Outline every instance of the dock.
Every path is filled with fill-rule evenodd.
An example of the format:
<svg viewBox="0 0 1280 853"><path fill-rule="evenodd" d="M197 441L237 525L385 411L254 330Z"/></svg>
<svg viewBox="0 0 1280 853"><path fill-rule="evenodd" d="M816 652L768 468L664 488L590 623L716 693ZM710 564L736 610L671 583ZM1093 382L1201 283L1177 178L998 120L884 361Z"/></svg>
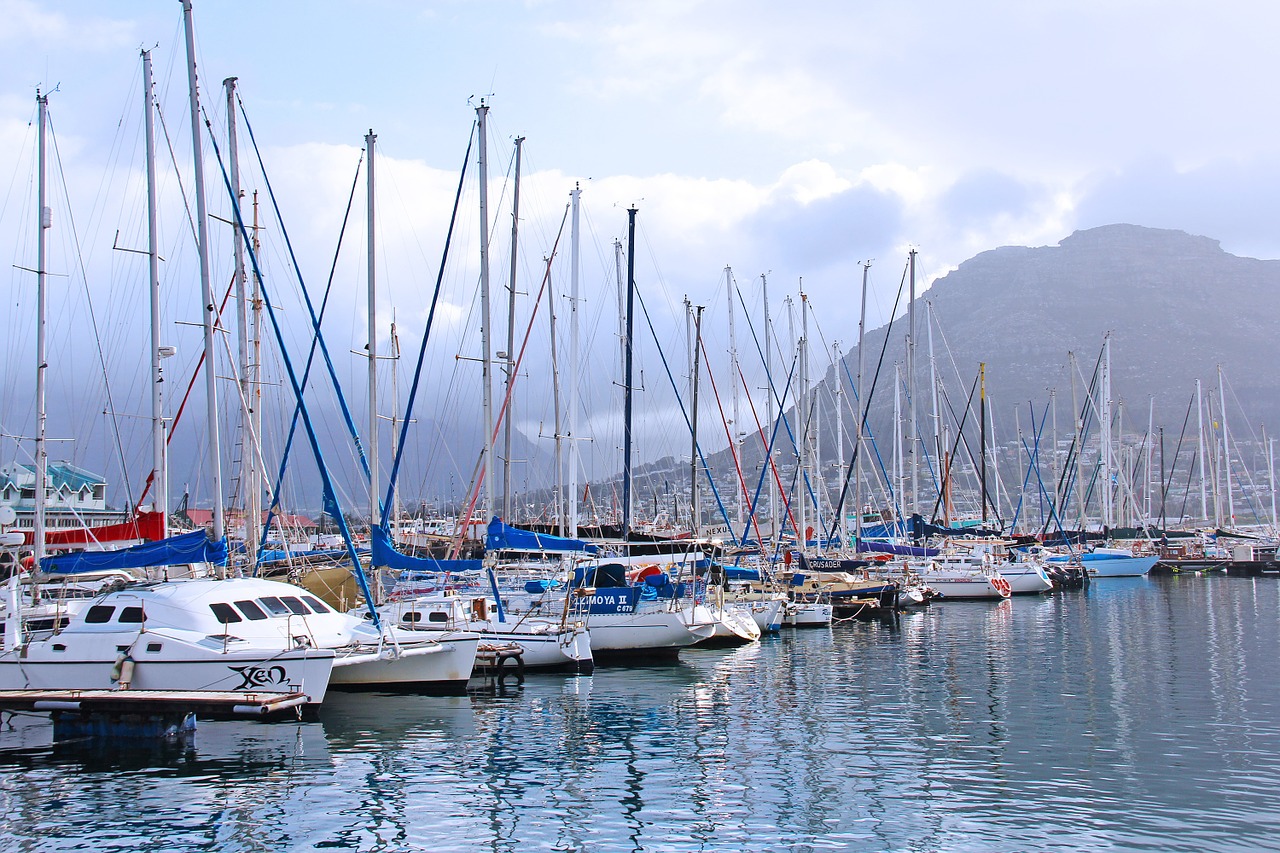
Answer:
<svg viewBox="0 0 1280 853"><path fill-rule="evenodd" d="M270 719L286 715L295 717L309 701L307 694L297 693L137 690L26 690L0 690L0 712L48 712L53 719L55 741L92 738L113 738L183 740L193 737L197 716L226 719L231 718Z"/></svg>

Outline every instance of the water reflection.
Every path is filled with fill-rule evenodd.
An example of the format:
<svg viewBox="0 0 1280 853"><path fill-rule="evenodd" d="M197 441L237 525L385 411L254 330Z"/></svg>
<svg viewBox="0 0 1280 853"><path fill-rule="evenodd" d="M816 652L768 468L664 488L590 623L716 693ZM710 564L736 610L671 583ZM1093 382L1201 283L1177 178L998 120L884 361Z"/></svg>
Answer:
<svg viewBox="0 0 1280 853"><path fill-rule="evenodd" d="M946 603L887 622L845 623L826 630L791 631L736 650L688 650L678 666L600 669L590 677L534 676L521 687L458 698L336 693L315 724L201 724L194 752L70 754L38 749L0 764L0 798L11 848L120 850L141 846L221 850L310 849L389 850L937 850L1145 848L1167 850L1272 849L1279 825L1270 794L1280 780L1280 725L1276 714L1280 673L1280 585L1271 580L1182 577L1103 581L1083 591L997 603ZM0 746L15 746L11 732L0 734Z"/></svg>

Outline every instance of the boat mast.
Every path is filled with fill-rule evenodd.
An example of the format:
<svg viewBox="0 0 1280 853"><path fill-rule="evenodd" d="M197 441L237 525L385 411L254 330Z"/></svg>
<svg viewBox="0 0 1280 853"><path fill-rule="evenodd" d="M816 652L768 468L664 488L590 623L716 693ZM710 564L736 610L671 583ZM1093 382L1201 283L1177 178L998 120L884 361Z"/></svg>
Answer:
<svg viewBox="0 0 1280 853"><path fill-rule="evenodd" d="M985 362L980 364L979 378L980 394L979 406L980 412L980 481L981 519L984 525L987 520L987 415L985 387Z"/></svg>
<svg viewBox="0 0 1280 853"><path fill-rule="evenodd" d="M833 342L833 363L835 367L836 390L835 395L837 446L836 460L838 465L844 454L844 432L843 415L845 400L843 362L843 357L840 347L840 340ZM836 523L840 538L839 550L842 554L848 546L848 539L847 512L841 505Z"/></svg>
<svg viewBox="0 0 1280 853"><path fill-rule="evenodd" d="M554 431L554 473L553 492L557 535L564 536L566 524L566 510L564 495L563 436L561 405L561 384L556 335L555 286L549 286L546 290L548 306L549 330L550 335L549 344L552 380ZM547 259L548 267L551 261Z"/></svg>
<svg viewBox="0 0 1280 853"><path fill-rule="evenodd" d="M1113 491L1111 482L1112 460L1112 405L1110 332L1104 338L1105 356L1102 395L1102 412L1100 428L1103 481L1101 493L1102 503L1102 527L1107 528L1114 525L1113 514Z"/></svg>
<svg viewBox="0 0 1280 853"><path fill-rule="evenodd" d="M191 0L182 0L187 55L194 170L194 191L196 198L197 236L203 309L203 341L205 357L205 380L209 461L211 465L213 499L212 522L212 538L216 541L225 537L225 519L223 503L223 480L217 402L216 350L214 340L217 307L212 289L209 264L209 246L202 146L199 117L199 101Z"/></svg>
<svg viewBox="0 0 1280 853"><path fill-rule="evenodd" d="M906 359L908 404L907 445L907 454L910 466L911 490L910 508L913 515L919 512L919 492L917 447L918 439L916 421L916 381L915 358L916 325L915 314L916 290L916 251L913 247L909 252L909 314Z"/></svg>
<svg viewBox="0 0 1280 853"><path fill-rule="evenodd" d="M926 330L929 358L932 413L934 444L934 456L940 467L944 452L941 437L941 423L938 394L938 379L936 369L936 362L932 330L934 324L932 300L926 300Z"/></svg>
<svg viewBox="0 0 1280 853"><path fill-rule="evenodd" d="M46 282L47 231L51 226L51 211L46 205L46 133L48 97L37 90L36 96L38 108L38 223L37 273L36 400L34 508L33 519L33 566L38 570L45 552L48 461L46 438L46 373L47 367L46 348L47 297Z"/></svg>
<svg viewBox="0 0 1280 853"><path fill-rule="evenodd" d="M1202 392L1201 380L1196 378L1196 401L1198 425L1197 442L1197 454L1199 462L1200 486L1201 518L1207 521L1208 517L1206 479L1206 465Z"/></svg>
<svg viewBox="0 0 1280 853"><path fill-rule="evenodd" d="M379 502L379 432L377 400L377 361L378 357L377 336L376 272L375 197L376 136L370 128L365 138L367 153L367 250L367 304L368 338L367 349L368 371L369 427L368 437L370 504L370 526L378 524L380 519Z"/></svg>
<svg viewBox="0 0 1280 853"><path fill-rule="evenodd" d="M705 306L694 306L694 355L692 367L691 424L691 508L692 518L691 533L695 543L701 534L701 518L699 484L698 431L698 403L702 314Z"/></svg>
<svg viewBox="0 0 1280 853"><path fill-rule="evenodd" d="M895 509L900 523L905 522L905 515L906 503L904 495L902 416L901 418L902 362L895 362L894 429L894 452L893 477L895 485Z"/></svg>
<svg viewBox="0 0 1280 853"><path fill-rule="evenodd" d="M578 535L578 454L576 444L578 436L577 403L578 379L580 371L579 358L579 315L578 311L579 291L580 247L579 214L581 189L577 184L571 194L572 208L571 259L570 328L570 357L568 390L567 397L569 449L569 462L567 495L569 536L575 539Z"/></svg>
<svg viewBox="0 0 1280 853"><path fill-rule="evenodd" d="M625 542L630 542L631 508L632 424L633 408L633 315L635 286L634 271L635 239L635 221L637 209L634 205L627 209L628 217L627 276L624 347L624 456L623 465L621 539Z"/></svg>
<svg viewBox="0 0 1280 853"><path fill-rule="evenodd" d="M812 445L814 428L813 419L815 405L811 388L808 337L808 301L801 282L800 296L801 336L798 343L802 370L801 403L802 408L798 413L797 421L800 432L800 456L801 468L799 482L801 509L798 536L802 548L807 548L809 523L807 507L811 488L809 474L817 456L816 448ZM816 520L819 508L815 504L813 514Z"/></svg>
<svg viewBox="0 0 1280 853"><path fill-rule="evenodd" d="M512 520L512 466L513 412L514 400L510 391L514 380L515 358L515 326L517 271L517 253L522 145L525 137L516 137L515 145L514 188L512 214L512 229L510 263L507 335L507 348L503 360L506 377L504 425L503 480L503 518Z"/></svg>
<svg viewBox="0 0 1280 853"><path fill-rule="evenodd" d="M761 278L764 320L764 352L766 375L766 416L770 431L774 430L774 397L771 366L772 338L773 334L768 299L767 275L762 273ZM779 531L778 524L777 489L774 477L766 477L768 484L769 498L770 536L776 539ZM771 450L766 442L764 462L766 472L771 465Z"/></svg>
<svg viewBox="0 0 1280 853"><path fill-rule="evenodd" d="M1218 374L1220 407L1222 422L1222 431L1224 484L1227 503L1227 521L1229 526L1234 527L1236 518L1231 473L1231 453L1230 436L1227 417L1227 407L1222 367L1220 363L1217 367Z"/></svg>
<svg viewBox="0 0 1280 853"><path fill-rule="evenodd" d="M161 363L159 262L157 216L157 191L153 105L154 101L154 84L150 51L143 50L145 151L146 155L148 209L148 245L152 386L151 390L154 505L160 517L162 539L168 537L168 504L167 459L163 411L163 381Z"/></svg>
<svg viewBox="0 0 1280 853"><path fill-rule="evenodd" d="M735 292L731 267L727 265L725 269L725 279L728 309L729 352L731 362L732 410L732 428L731 432L735 458L741 461L743 432L740 427L739 391L740 385L738 355L736 347L735 316L734 298ZM741 528L745 512L743 491L739 488L736 504L735 529Z"/></svg>
<svg viewBox="0 0 1280 853"><path fill-rule="evenodd" d="M252 430L251 396L254 388L250 385L251 355L249 341L248 299L244 241L241 229L233 227L233 247L235 263L235 285L237 305L237 338L239 362L239 388L242 410L240 485L244 504L243 532L245 552L252 566L257 554L257 529L261 522L261 493L257 471L258 449L258 434ZM237 128L235 119L236 77L228 77L222 81L226 92L230 180L233 196L238 204L244 193L241 189L238 156Z"/></svg>
<svg viewBox="0 0 1280 853"><path fill-rule="evenodd" d="M866 406L863 376L865 367L865 335L866 307L870 261L866 259L863 263L860 316L858 330L858 363L856 379L855 398L860 404L855 412L857 423L856 443L854 448L855 470L855 492L854 509L856 514L855 533L855 552L862 539L863 523L863 499L862 492L863 482L861 474L864 430L864 420L862 412Z"/></svg>
<svg viewBox="0 0 1280 853"><path fill-rule="evenodd" d="M482 101L476 110L478 122L478 153L480 228L480 244L481 350L484 443L483 458L483 484L482 522L487 523L492 514L494 506L494 486L493 433L494 425L491 368L491 338L488 203L487 122L488 106Z"/></svg>

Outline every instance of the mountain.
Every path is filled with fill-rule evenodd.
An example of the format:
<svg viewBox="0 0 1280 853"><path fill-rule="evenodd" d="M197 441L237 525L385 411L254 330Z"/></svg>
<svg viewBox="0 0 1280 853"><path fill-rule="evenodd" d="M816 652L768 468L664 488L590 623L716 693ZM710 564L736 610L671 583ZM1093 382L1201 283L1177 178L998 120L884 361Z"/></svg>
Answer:
<svg viewBox="0 0 1280 853"><path fill-rule="evenodd" d="M1276 310L1280 302L1280 261L1243 258L1224 252L1218 241L1181 232L1128 225L1113 225L1075 232L1055 246L998 248L979 254L933 284L916 300L918 405L921 434L932 435L926 302L932 305L937 368L959 417L970 385L983 361L998 441L1014 439L1014 407L1020 407L1022 428L1029 434L1029 400L1041 411L1055 388L1062 434L1071 432L1072 388L1067 353L1075 352L1084 382L1077 378L1077 396L1081 400L1108 331L1112 341L1113 399L1123 402L1126 429L1146 430L1149 401L1154 398L1156 427L1163 426L1168 441L1177 440L1198 377L1206 399L1217 392L1217 366L1223 366L1232 432L1243 438L1261 423L1280 424L1280 377L1275 364L1280 345ZM894 364L905 361L906 311L891 325L866 334L866 384L868 388L887 333L889 341L872 407L871 428L884 435L891 431ZM823 457L834 455L833 416L826 414ZM857 372L856 347L844 356L850 377ZM832 368L822 382L833 389L837 372ZM1194 442L1195 415L1192 411L1187 440ZM759 441L747 459L760 459Z"/></svg>

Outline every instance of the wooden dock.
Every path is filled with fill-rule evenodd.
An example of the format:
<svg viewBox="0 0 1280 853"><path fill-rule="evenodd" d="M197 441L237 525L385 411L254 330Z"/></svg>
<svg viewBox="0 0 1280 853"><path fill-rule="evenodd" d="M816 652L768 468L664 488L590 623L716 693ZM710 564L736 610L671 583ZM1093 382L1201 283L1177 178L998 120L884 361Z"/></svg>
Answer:
<svg viewBox="0 0 1280 853"><path fill-rule="evenodd" d="M54 741L93 738L110 738L183 740L194 735L196 716L225 719L233 718L268 719L284 716L295 717L309 701L308 695L298 693L131 690L26 690L0 690L0 711L49 712L54 722Z"/></svg>

